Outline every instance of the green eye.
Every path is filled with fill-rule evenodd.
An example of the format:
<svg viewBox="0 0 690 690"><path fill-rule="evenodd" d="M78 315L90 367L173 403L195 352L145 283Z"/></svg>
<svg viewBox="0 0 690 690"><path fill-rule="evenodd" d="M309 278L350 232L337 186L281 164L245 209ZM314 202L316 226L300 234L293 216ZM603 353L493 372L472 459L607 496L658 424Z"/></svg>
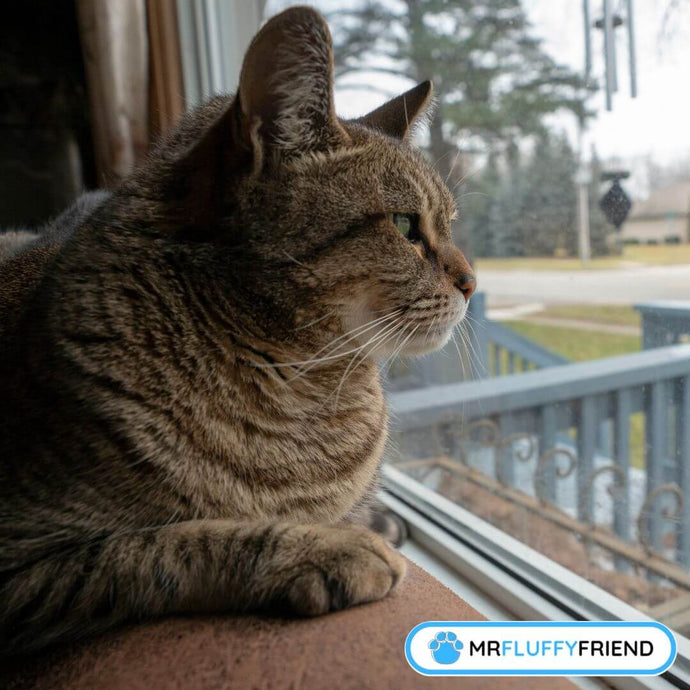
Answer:
<svg viewBox="0 0 690 690"><path fill-rule="evenodd" d="M400 213L387 213L386 215L388 220L395 226L404 237L412 241L416 240L416 235L418 228L418 215L414 214Z"/></svg>

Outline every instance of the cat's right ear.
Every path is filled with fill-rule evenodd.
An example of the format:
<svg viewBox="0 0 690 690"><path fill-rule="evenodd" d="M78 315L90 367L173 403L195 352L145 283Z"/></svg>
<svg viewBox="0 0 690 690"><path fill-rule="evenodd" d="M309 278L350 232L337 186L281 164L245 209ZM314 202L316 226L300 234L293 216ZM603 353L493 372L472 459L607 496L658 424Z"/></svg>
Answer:
<svg viewBox="0 0 690 690"><path fill-rule="evenodd" d="M240 109L239 115L256 158L271 156L289 157L311 151L321 151L336 148L348 142L349 137L335 115L333 88L333 51L331 38L327 23L317 11L306 7L293 7L272 18L264 25L251 42L244 59L235 106Z"/></svg>
<svg viewBox="0 0 690 690"><path fill-rule="evenodd" d="M414 130L416 123L424 118L430 107L433 95L433 83L427 80L381 106L367 115L354 121L381 132L395 139L406 140Z"/></svg>

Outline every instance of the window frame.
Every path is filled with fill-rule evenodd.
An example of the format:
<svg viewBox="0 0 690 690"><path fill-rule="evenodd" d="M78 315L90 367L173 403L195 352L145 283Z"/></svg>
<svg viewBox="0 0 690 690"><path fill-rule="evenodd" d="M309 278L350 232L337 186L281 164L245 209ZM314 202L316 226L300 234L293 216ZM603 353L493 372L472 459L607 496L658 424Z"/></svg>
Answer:
<svg viewBox="0 0 690 690"><path fill-rule="evenodd" d="M633 607L531 548L389 465L385 465L382 470L384 488L380 493L381 500L408 523L412 539L492 601L518 618L525 620L653 620ZM245 3L226 3L215 0L176 0L185 96L187 109L216 93L227 93L235 90L245 48L263 19L265 0L252 0ZM616 688L634 689L676 686L690 689L690 640L678 635L678 656L672 668L660 677L607 677L606 682Z"/></svg>

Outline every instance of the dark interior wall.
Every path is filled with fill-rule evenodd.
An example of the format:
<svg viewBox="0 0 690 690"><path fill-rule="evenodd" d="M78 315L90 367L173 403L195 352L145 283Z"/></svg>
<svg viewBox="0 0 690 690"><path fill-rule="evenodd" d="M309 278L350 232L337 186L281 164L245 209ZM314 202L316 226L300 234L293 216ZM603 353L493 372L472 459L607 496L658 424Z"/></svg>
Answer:
<svg viewBox="0 0 690 690"><path fill-rule="evenodd" d="M88 102L74 0L22 0L7 7L0 25L0 228L39 225L63 209L82 189L95 186Z"/></svg>

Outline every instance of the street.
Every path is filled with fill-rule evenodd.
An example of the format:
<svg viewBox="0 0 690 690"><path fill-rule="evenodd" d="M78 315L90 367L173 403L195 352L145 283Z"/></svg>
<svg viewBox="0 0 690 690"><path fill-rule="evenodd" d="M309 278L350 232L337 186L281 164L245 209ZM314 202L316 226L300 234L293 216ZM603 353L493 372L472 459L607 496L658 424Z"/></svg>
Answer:
<svg viewBox="0 0 690 690"><path fill-rule="evenodd" d="M649 266L604 270L554 271L487 270L478 272L478 289L487 293L490 305L494 307L503 305L535 302L544 303L590 303L627 305L650 300L690 300L690 264Z"/></svg>

